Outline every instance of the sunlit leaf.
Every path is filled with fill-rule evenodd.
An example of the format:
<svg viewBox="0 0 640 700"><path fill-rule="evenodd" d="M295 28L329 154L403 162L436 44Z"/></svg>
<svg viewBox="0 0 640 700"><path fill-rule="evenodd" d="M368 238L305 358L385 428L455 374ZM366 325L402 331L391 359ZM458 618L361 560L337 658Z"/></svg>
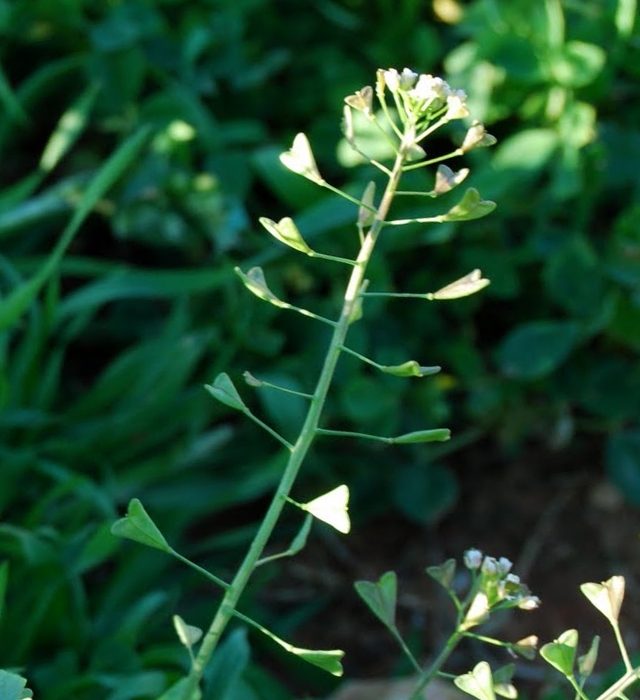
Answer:
<svg viewBox="0 0 640 700"><path fill-rule="evenodd" d="M461 626L462 630L467 630L484 622L488 619L489 613L489 605L487 595L483 592L478 592L475 596L466 614L463 622Z"/></svg>
<svg viewBox="0 0 640 700"><path fill-rule="evenodd" d="M551 665L566 676L572 676L578 641L578 632L573 628L562 633L556 641L546 644L540 649L540 655Z"/></svg>
<svg viewBox="0 0 640 700"><path fill-rule="evenodd" d="M350 521L348 513L349 490L346 485L342 485L305 504L302 504L303 509L310 513L315 517L324 522L331 525L340 532L347 534L350 530Z"/></svg>
<svg viewBox="0 0 640 700"><path fill-rule="evenodd" d="M292 148L288 151L280 155L280 160L284 166L293 172L297 173L310 180L319 184L324 182L319 172L308 140L305 134L300 133L295 136Z"/></svg>
<svg viewBox="0 0 640 700"><path fill-rule="evenodd" d="M491 669L487 662L482 661L475 666L474 669L466 674L454 678L454 682L456 686L465 692L480 700L496 700L493 684Z"/></svg>
<svg viewBox="0 0 640 700"><path fill-rule="evenodd" d="M262 217L258 220L271 235L284 244L308 255L312 255L313 251L306 243L292 219L288 217L283 218L277 223L265 217Z"/></svg>
<svg viewBox="0 0 640 700"><path fill-rule="evenodd" d="M588 652L578 658L578 671L581 677L582 682L586 681L592 674L598 657L600 637L595 635L588 651Z"/></svg>
<svg viewBox="0 0 640 700"><path fill-rule="evenodd" d="M622 603L624 599L625 589L625 580L623 576L618 575L612 577L605 582L601 583L585 583L580 586L581 591L593 606L598 610L613 624L617 624Z"/></svg>
<svg viewBox="0 0 640 700"><path fill-rule="evenodd" d="M468 175L470 171L468 168L464 168L456 172L444 164L440 164L437 169L435 185L433 191L430 193L434 196L438 196L450 191L464 181Z"/></svg>
<svg viewBox="0 0 640 700"><path fill-rule="evenodd" d="M289 304L281 300L268 288L263 271L260 267L256 266L244 273L239 267L235 267L235 271L241 279L244 285L256 296L280 308L289 308Z"/></svg>
<svg viewBox="0 0 640 700"><path fill-rule="evenodd" d="M433 299L440 300L447 300L465 297L473 294L491 284L488 279L482 278L482 273L478 268L463 277L449 284L428 296Z"/></svg>
<svg viewBox="0 0 640 700"><path fill-rule="evenodd" d="M203 633L200 628L188 624L178 615L174 615L172 619L176 632L181 643L190 650L201 638Z"/></svg>

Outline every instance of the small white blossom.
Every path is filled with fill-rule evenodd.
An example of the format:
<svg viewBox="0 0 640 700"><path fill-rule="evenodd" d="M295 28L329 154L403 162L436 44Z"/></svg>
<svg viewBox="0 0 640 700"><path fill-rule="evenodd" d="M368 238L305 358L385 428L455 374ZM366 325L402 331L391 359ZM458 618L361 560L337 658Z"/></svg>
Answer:
<svg viewBox="0 0 640 700"><path fill-rule="evenodd" d="M511 584L518 585L520 584L520 577L514 574L508 573L505 579L506 582Z"/></svg>
<svg viewBox="0 0 640 700"><path fill-rule="evenodd" d="M400 76L400 88L404 90L408 90L414 87L415 83L418 78L418 74L410 69L405 67L402 72Z"/></svg>
<svg viewBox="0 0 640 700"><path fill-rule="evenodd" d="M525 610L532 610L538 608L541 602L537 596L526 596L521 599L518 604L518 608Z"/></svg>
<svg viewBox="0 0 640 700"><path fill-rule="evenodd" d="M509 559L505 557L501 557L498 561L498 567L500 574L504 575L510 572L513 565Z"/></svg>
<svg viewBox="0 0 640 700"><path fill-rule="evenodd" d="M486 556L482 564L482 573L489 576L495 576L498 572L498 564L495 558Z"/></svg>
<svg viewBox="0 0 640 700"><path fill-rule="evenodd" d="M400 77L396 69L389 69L384 71L383 72L383 76L385 85L387 86L392 93L396 93L398 91L400 84Z"/></svg>
<svg viewBox="0 0 640 700"><path fill-rule="evenodd" d="M483 554L480 550L473 548L465 552L463 557L465 566L471 570L476 570L481 566L483 558Z"/></svg>
<svg viewBox="0 0 640 700"><path fill-rule="evenodd" d="M469 115L469 111L465 103L466 95L463 91L456 91L462 93L462 96L458 94L454 94L447 97L447 111L444 118L448 121L463 118Z"/></svg>

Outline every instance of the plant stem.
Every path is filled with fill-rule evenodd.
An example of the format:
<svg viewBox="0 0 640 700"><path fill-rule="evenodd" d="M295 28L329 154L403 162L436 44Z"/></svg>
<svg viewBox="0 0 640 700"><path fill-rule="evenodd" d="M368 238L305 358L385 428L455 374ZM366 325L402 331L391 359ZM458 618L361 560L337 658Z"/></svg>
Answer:
<svg viewBox="0 0 640 700"><path fill-rule="evenodd" d="M317 434L317 430L325 401L344 342L360 295L366 269L397 189L405 160L405 148L401 147L396 159L374 220L363 242L355 265L351 273L345 294L344 301L304 423L292 451L280 482L263 520L230 586L224 595L211 624L203 639L185 685L184 700L192 700L199 685L206 666L212 656L223 633L233 614L241 596L275 528L305 457Z"/></svg>
<svg viewBox="0 0 640 700"><path fill-rule="evenodd" d="M420 700L423 691L435 677L439 670L444 666L444 662L448 659L452 651L457 647L460 640L464 637L464 633L457 629L449 638L441 652L422 677L409 697L409 700Z"/></svg>
<svg viewBox="0 0 640 700"><path fill-rule="evenodd" d="M457 645L464 636L463 632L457 629L451 636L440 653L422 677L414 689L408 700L421 700L422 691L431 681L437 674Z"/></svg>

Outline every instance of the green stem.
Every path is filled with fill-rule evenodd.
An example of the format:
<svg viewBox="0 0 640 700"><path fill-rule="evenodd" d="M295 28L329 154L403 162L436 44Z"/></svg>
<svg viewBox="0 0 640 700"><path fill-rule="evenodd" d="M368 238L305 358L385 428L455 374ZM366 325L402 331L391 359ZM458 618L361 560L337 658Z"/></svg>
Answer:
<svg viewBox="0 0 640 700"><path fill-rule="evenodd" d="M623 691L640 677L640 665L634 669L632 669L626 673L606 690L602 694L598 696L596 700L611 700L619 696Z"/></svg>
<svg viewBox="0 0 640 700"><path fill-rule="evenodd" d="M203 639L185 685L184 700L192 700L199 686L206 666L213 654L228 623L275 528L304 459L316 436L318 425L335 370L360 294L367 266L389 210L402 175L402 168L405 158L404 147L397 156L375 218L366 236L349 279L339 320L336 324L318 381L301 431L290 455L280 482L262 522L229 588L225 593L211 624Z"/></svg>
<svg viewBox="0 0 640 700"><path fill-rule="evenodd" d="M356 437L356 438L373 440L386 443L387 444L393 444L393 438L357 432L337 430L321 429L317 429L317 434L341 437Z"/></svg>
<svg viewBox="0 0 640 700"><path fill-rule="evenodd" d="M619 625L617 621L611 621L614 633L619 649L621 655L627 672L632 672L633 668L620 631Z"/></svg>
<svg viewBox="0 0 640 700"><path fill-rule="evenodd" d="M445 646L426 672L425 672L407 700L419 700L423 697L422 692L438 673L455 648L464 636L464 633L457 629L451 636Z"/></svg>

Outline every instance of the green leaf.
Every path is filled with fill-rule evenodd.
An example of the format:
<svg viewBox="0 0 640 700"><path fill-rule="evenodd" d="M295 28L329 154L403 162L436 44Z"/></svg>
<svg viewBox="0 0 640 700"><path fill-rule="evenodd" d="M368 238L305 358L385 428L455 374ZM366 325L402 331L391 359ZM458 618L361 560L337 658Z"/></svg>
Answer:
<svg viewBox="0 0 640 700"><path fill-rule="evenodd" d="M472 671L454 678L454 684L463 691L471 695L479 700L496 700L490 666L487 662L482 661L476 665Z"/></svg>
<svg viewBox="0 0 640 700"><path fill-rule="evenodd" d="M6 594L8 582L9 566L9 561L3 561L0 565L0 621L3 615L6 601Z"/></svg>
<svg viewBox="0 0 640 700"><path fill-rule="evenodd" d="M50 172L62 159L66 155L77 140L86 126L92 108L98 93L97 85L91 85L71 105L62 115L54 132L49 139L40 160L40 168L45 172Z"/></svg>
<svg viewBox="0 0 640 700"><path fill-rule="evenodd" d="M554 254L548 262L544 272L545 285L550 297L564 310L575 316L585 318L592 317L600 311L605 293L604 283L597 256L589 243L582 237L573 237Z"/></svg>
<svg viewBox="0 0 640 700"><path fill-rule="evenodd" d="M185 690L189 682L187 678L181 678L159 697L158 700L185 700ZM189 700L201 700L202 694L200 690L196 689Z"/></svg>
<svg viewBox="0 0 640 700"><path fill-rule="evenodd" d="M534 174L545 166L549 162L559 145L557 133L552 129L530 129L521 131L505 140L498 148L492 161L493 179L506 178L509 171L524 172Z"/></svg>
<svg viewBox="0 0 640 700"><path fill-rule="evenodd" d="M571 677L573 673L573 668L578 640L578 632L573 628L562 633L558 639L553 642L544 645L540 650L540 655L551 665L567 677Z"/></svg>
<svg viewBox="0 0 640 700"><path fill-rule="evenodd" d="M261 217L259 220L262 225L271 235L284 244L310 256L314 255L314 252L306 243L292 219L288 217L283 218L277 223L265 217Z"/></svg>
<svg viewBox="0 0 640 700"><path fill-rule="evenodd" d="M344 671L340 660L344 657L344 651L340 650L313 650L287 645L285 648L292 654L325 671L337 677L342 676Z"/></svg>
<svg viewBox="0 0 640 700"><path fill-rule="evenodd" d="M203 633L200 628L188 624L178 615L174 615L172 619L176 632L181 643L190 650L201 638Z"/></svg>
<svg viewBox="0 0 640 700"><path fill-rule="evenodd" d="M512 681L515 670L515 664L508 664L494 671L493 676L494 690L496 694L509 699L510 700L515 700L518 696L517 690L513 684Z"/></svg>
<svg viewBox="0 0 640 700"><path fill-rule="evenodd" d="M429 194L434 197L447 193L464 181L470 172L469 168L464 168L458 171L454 171L446 165L440 164L437 169L434 188Z"/></svg>
<svg viewBox="0 0 640 700"><path fill-rule="evenodd" d="M236 388L229 376L223 372L217 376L212 385L205 385L205 389L215 398L222 403L236 410L244 412L248 410Z"/></svg>
<svg viewBox="0 0 640 700"><path fill-rule="evenodd" d="M239 267L235 267L235 271L241 279L243 283L254 295L280 308L290 308L289 304L281 300L273 294L267 285L263 271L260 266L256 266L244 273Z"/></svg>
<svg viewBox="0 0 640 700"><path fill-rule="evenodd" d="M626 295L618 295L615 305L612 319L607 329L607 334L613 339L637 352L640 352L640 299L630 298Z"/></svg>
<svg viewBox="0 0 640 700"><path fill-rule="evenodd" d="M439 464L416 462L400 466L397 470L392 486L392 492L393 502L397 509L410 520L420 525L430 525L439 521L451 510L458 500L459 492L458 483L456 478L449 468Z"/></svg>
<svg viewBox="0 0 640 700"><path fill-rule="evenodd" d="M381 622L387 627L392 630L396 629L395 617L396 613L397 595L397 577L394 571L388 571L382 575L377 582L361 581L355 582L354 587L357 593Z"/></svg>
<svg viewBox="0 0 640 700"><path fill-rule="evenodd" d="M522 656L528 660L532 660L535 658L537 646L539 641L537 635L529 635L529 636L519 640L512 647L513 651Z"/></svg>
<svg viewBox="0 0 640 700"><path fill-rule="evenodd" d="M133 540L148 546L159 549L166 552L172 552L171 548L158 528L147 513L142 504L138 499L135 498L130 501L126 516L118 520L112 525L111 530L113 535Z"/></svg>
<svg viewBox="0 0 640 700"><path fill-rule="evenodd" d="M232 700L236 697L243 675L249 666L250 658L250 647L248 641L246 628L242 626L235 629L225 638L214 654L206 672L206 678L207 684L211 689L215 689L215 700Z"/></svg>
<svg viewBox="0 0 640 700"><path fill-rule="evenodd" d="M455 575L456 567L456 559L450 558L442 564L437 566L431 566L426 569L427 574L441 585L448 591L451 587Z"/></svg>
<svg viewBox="0 0 640 700"><path fill-rule="evenodd" d="M640 430L627 430L608 437L605 452L605 467L608 475L613 483L629 502L635 505L640 505Z"/></svg>
<svg viewBox="0 0 640 700"><path fill-rule="evenodd" d="M56 271L65 252L80 228L95 206L139 156L149 137L150 129L144 128L137 132L121 145L116 151L104 164L90 182L74 212L73 216L64 230L53 251L33 277L21 284L0 302L0 331L13 325L29 307L40 290Z"/></svg>
<svg viewBox="0 0 640 700"><path fill-rule="evenodd" d="M375 208L374 202L376 187L375 181L369 181L366 187L361 200L363 205L359 207L358 218L358 225L362 228L368 227L372 224L375 217L375 211L371 210Z"/></svg>
<svg viewBox="0 0 640 700"><path fill-rule="evenodd" d="M403 377L411 377L409 376L420 377L427 376L435 374L441 371L441 366L420 366L416 360L410 360L399 365L390 366L380 365L377 367L383 372L394 376Z"/></svg>
<svg viewBox="0 0 640 700"><path fill-rule="evenodd" d="M450 439L451 433L449 429L432 429L428 430L424 430L416 431L398 436L390 439L392 444L409 444L439 441L445 441Z"/></svg>
<svg viewBox="0 0 640 700"><path fill-rule="evenodd" d="M461 200L445 214L441 215L438 219L443 222L452 221L463 221L477 219L485 216L492 212L496 207L495 202L481 199L479 192L474 188L468 188Z"/></svg>
<svg viewBox="0 0 640 700"><path fill-rule="evenodd" d="M618 575L612 577L605 582L601 583L586 583L580 586L582 592L592 605L606 617L612 625L616 626L618 622L621 606L624 599L625 589L625 580L623 576Z"/></svg>
<svg viewBox="0 0 640 700"><path fill-rule="evenodd" d="M529 323L516 327L502 342L498 350L498 363L503 374L516 379L533 380L542 378L550 374L565 361L578 344L580 337L578 324L573 322L553 321L540 321Z"/></svg>
<svg viewBox="0 0 640 700"><path fill-rule="evenodd" d="M606 53L600 46L579 41L569 41L563 47L559 55L555 56L552 60L551 68L554 76L560 85L570 88L580 88L594 81L600 73L606 61Z"/></svg>
<svg viewBox="0 0 640 700"><path fill-rule="evenodd" d="M312 514L307 514L301 527L291 543L288 551L289 555L294 555L300 552L306 545L306 544L313 520Z"/></svg>
<svg viewBox="0 0 640 700"><path fill-rule="evenodd" d="M598 657L600 637L595 635L588 651L585 655L578 657L578 671L580 675L581 682L584 683L592 674Z"/></svg>
<svg viewBox="0 0 640 700"><path fill-rule="evenodd" d="M344 657L344 651L340 650L313 650L304 648L300 648L290 644L278 637L272 632L251 620L247 620L275 642L290 653L306 661L311 664L324 670L335 676L339 677L343 675L343 668L340 660Z"/></svg>

